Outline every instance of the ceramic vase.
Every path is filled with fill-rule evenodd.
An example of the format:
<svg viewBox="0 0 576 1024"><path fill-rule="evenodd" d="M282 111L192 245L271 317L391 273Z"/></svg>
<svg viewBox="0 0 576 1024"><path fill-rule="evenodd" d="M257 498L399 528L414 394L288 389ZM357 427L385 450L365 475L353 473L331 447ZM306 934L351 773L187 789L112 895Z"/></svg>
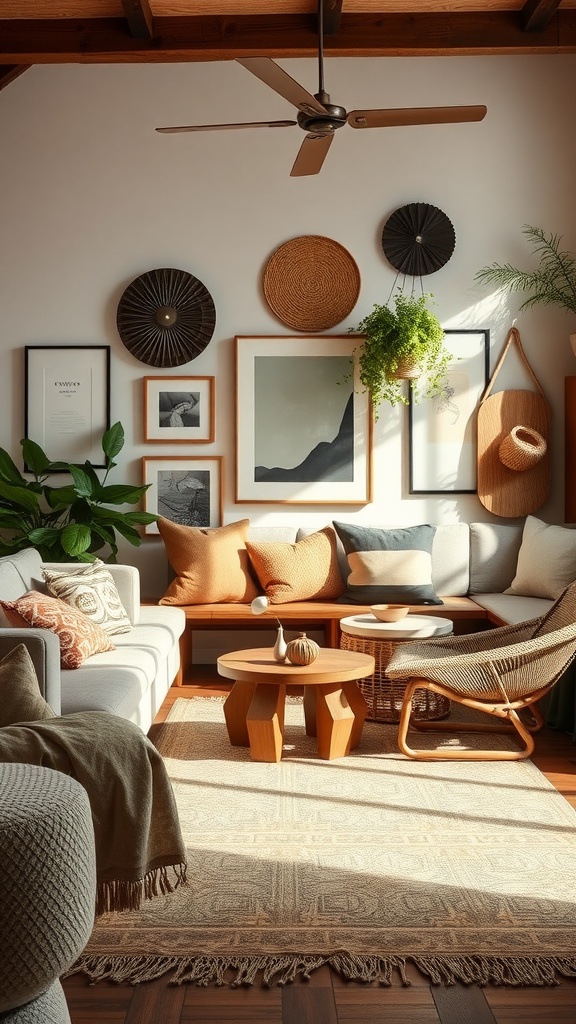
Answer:
<svg viewBox="0 0 576 1024"><path fill-rule="evenodd" d="M277 636L273 651L273 656L278 662L282 662L286 660L287 645L284 637L282 624L277 627Z"/></svg>

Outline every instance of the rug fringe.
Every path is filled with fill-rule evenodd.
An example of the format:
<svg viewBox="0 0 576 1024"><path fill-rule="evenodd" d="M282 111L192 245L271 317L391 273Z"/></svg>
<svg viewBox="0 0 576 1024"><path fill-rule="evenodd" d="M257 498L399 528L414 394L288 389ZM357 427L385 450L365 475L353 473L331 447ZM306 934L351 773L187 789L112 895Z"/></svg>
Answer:
<svg viewBox="0 0 576 1024"><path fill-rule="evenodd" d="M322 966L327 965L346 980L390 986L396 974L403 986L411 985L406 973L407 962L413 964L434 985L449 986L459 982L466 984L513 986L556 986L562 977L576 977L576 957L492 957L482 956L456 957L386 956L355 954L344 951L333 955L303 955L217 956L201 955L189 957L169 956L81 956L63 977L79 973L87 975L93 985L102 980L134 985L153 980L170 973L169 983L176 985L191 983L200 986L251 986L259 980L264 987L289 984L297 977L307 979Z"/></svg>
<svg viewBox="0 0 576 1024"><path fill-rule="evenodd" d="M96 906L96 916L109 912L135 911L140 909L143 901L159 895L164 895L172 892L186 882L187 864L183 862L168 866L162 866L148 872L143 878L133 881L126 881L117 879L99 882L97 887Z"/></svg>

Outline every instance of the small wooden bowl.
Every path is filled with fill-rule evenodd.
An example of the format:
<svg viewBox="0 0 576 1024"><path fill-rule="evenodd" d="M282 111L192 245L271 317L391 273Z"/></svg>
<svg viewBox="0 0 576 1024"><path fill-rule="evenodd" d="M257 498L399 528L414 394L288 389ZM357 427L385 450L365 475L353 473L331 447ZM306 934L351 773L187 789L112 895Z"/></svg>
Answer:
<svg viewBox="0 0 576 1024"><path fill-rule="evenodd" d="M380 604L371 606L371 610L378 620L385 622L391 622L398 621L407 616L409 610L409 606L400 604Z"/></svg>

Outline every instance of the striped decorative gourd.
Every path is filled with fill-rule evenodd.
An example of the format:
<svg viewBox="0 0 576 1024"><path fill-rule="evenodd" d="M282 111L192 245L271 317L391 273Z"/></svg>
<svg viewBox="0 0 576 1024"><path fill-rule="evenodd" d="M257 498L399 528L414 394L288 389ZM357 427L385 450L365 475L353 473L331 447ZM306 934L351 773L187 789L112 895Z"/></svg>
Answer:
<svg viewBox="0 0 576 1024"><path fill-rule="evenodd" d="M290 641L287 646L286 656L292 664L304 666L310 664L318 657L320 649L318 644L312 639L307 637L305 633L301 633L300 636Z"/></svg>

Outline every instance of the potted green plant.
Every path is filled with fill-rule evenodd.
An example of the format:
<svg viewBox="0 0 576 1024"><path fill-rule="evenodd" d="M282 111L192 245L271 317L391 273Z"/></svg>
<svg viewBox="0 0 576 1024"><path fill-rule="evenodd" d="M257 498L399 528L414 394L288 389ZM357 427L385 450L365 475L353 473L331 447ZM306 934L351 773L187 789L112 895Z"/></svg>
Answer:
<svg viewBox="0 0 576 1024"><path fill-rule="evenodd" d="M51 462L41 447L29 438L21 441L23 460L34 479L27 479L21 474L8 453L0 447L0 555L10 554L27 547L36 547L44 561L72 561L89 562L103 556L100 551L108 548L106 561L115 562L118 550L116 531L136 547L141 543L141 537L136 527L156 521L157 515L138 511L123 512L112 509L110 505L134 504L140 501L148 486L107 484L108 473L117 465L114 460L124 446L124 430L118 421L102 436L102 447L105 457L105 470L102 482L88 460L83 465L60 462ZM52 486L45 483L52 473L68 471L73 481L60 486Z"/></svg>
<svg viewBox="0 0 576 1024"><path fill-rule="evenodd" d="M393 299L393 306L375 304L371 312L353 330L366 335L359 351L359 376L364 389L369 391L376 416L380 402L387 401L392 405L409 403L403 387L403 379L409 379L415 401L423 395L431 397L442 393L447 366L451 357L443 344L444 332L439 320L428 307L432 296L425 294L418 296L398 291Z"/></svg>
<svg viewBox="0 0 576 1024"><path fill-rule="evenodd" d="M540 304L557 305L576 314L576 258L572 253L561 250L561 236L546 233L540 228L524 225L522 229L529 241L534 255L538 257L539 263L537 269L530 271L524 271L514 267L510 263L502 264L495 263L481 269L475 276L475 280L485 284L491 284L509 291L528 291L528 296L520 306L520 310Z"/></svg>

